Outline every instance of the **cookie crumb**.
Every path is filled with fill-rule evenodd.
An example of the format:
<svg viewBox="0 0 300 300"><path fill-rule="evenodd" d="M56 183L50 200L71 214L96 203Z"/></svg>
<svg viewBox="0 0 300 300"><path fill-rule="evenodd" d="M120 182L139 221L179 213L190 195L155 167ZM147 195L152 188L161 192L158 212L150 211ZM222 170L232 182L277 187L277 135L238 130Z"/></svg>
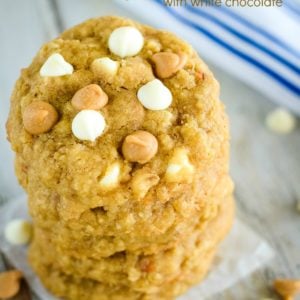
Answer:
<svg viewBox="0 0 300 300"><path fill-rule="evenodd" d="M295 129L296 125L296 118L288 111L283 108L277 108L268 114L265 121L267 127L272 131L276 133L283 134L287 134L291 132Z"/></svg>

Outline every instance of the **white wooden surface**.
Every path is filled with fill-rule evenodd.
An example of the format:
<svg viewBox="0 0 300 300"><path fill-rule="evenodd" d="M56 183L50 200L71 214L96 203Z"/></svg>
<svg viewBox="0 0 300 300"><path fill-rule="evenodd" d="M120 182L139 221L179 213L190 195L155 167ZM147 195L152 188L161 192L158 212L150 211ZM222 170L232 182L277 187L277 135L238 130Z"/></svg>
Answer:
<svg viewBox="0 0 300 300"><path fill-rule="evenodd" d="M247 300L268 298L277 299L269 285L275 277L300 277L300 214L296 209L296 204L300 197L300 126L291 134L286 136L279 136L268 131L264 125L265 115L275 107L270 101L242 83L232 78L209 62L221 84L222 90L222 98L226 105L231 119L232 145L232 174L236 184L236 194L238 213L242 219L268 240L277 253L277 258L268 265L226 292L213 298L223 300L228 299ZM5 122L9 108L9 98L12 88L21 68L27 66L42 43L56 36L61 31L90 17L111 14L130 16L139 20L138 16L130 15L109 0L0 0L0 87L0 200L4 201L21 193L13 173L13 156L5 139Z"/></svg>

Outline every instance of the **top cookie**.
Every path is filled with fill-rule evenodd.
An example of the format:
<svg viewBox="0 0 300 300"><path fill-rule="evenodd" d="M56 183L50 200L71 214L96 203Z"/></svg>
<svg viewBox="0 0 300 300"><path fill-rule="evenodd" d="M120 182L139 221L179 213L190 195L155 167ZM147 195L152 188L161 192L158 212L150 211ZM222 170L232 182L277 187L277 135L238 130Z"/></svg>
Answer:
<svg viewBox="0 0 300 300"><path fill-rule="evenodd" d="M122 230L126 232L139 223L141 234L154 226L160 232L166 232L176 221L176 214L184 217L188 209L201 210L196 216L208 214L204 202L198 201L213 193L218 178L228 172L228 123L222 104L219 100L219 86L212 74L190 45L168 32L158 30L119 17L104 17L90 20L65 32L58 38L44 45L27 69L23 69L12 96L11 110L7 126L8 137L17 153L17 171L19 179L31 197L40 198L39 213L44 209L44 218L79 219L86 212L100 208L110 212L113 219L112 230ZM166 209L173 219L163 224L157 216L163 216ZM52 204L49 199L56 199L55 206L51 211ZM148 229L141 226L147 222ZM37 207L32 207L33 214ZM152 229L149 236L156 230Z"/></svg>

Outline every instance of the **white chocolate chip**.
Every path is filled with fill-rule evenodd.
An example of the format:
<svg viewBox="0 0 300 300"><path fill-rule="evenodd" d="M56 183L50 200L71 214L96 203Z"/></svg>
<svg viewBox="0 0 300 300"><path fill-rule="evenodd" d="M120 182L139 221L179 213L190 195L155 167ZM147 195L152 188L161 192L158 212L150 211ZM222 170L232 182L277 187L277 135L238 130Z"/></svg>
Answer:
<svg viewBox="0 0 300 300"><path fill-rule="evenodd" d="M286 134L292 132L296 126L296 118L288 111L282 108L278 108L268 114L265 121L268 128L274 132L281 134Z"/></svg>
<svg viewBox="0 0 300 300"><path fill-rule="evenodd" d="M94 110L82 110L77 114L73 120L72 125L72 131L75 136L79 139L82 140L94 141L98 138L97 137L101 136L105 128L106 124L105 120L101 113Z"/></svg>
<svg viewBox="0 0 300 300"><path fill-rule="evenodd" d="M123 58L129 56L133 56L140 52L144 44L144 39L142 35L139 30L138 31L135 27L127 26L123 26L125 27L120 27L114 30L111 34L109 38L108 45L111 52Z"/></svg>
<svg viewBox="0 0 300 300"><path fill-rule="evenodd" d="M118 182L119 182L120 170L120 164L117 162L108 167L104 175L100 181L100 185L104 188L107 189L111 189L117 186Z"/></svg>
<svg viewBox="0 0 300 300"><path fill-rule="evenodd" d="M166 178L168 182L190 182L192 178L192 174L194 173L194 167L190 162L188 156L187 150L183 148L177 148L174 153L169 162L166 172Z"/></svg>
<svg viewBox="0 0 300 300"><path fill-rule="evenodd" d="M139 100L145 108L149 109L150 110L162 110L166 109L171 105L172 101L172 95L170 91L160 80L156 79L154 79L141 87L138 91L137 96Z"/></svg>
<svg viewBox="0 0 300 300"><path fill-rule="evenodd" d="M175 174L179 172L182 168L182 166L177 164L171 163L168 165L167 172L171 174Z"/></svg>
<svg viewBox="0 0 300 300"><path fill-rule="evenodd" d="M6 240L12 244L17 245L22 245L26 244L31 240L32 234L32 225L28 221L20 219L15 219L8 223L5 228L4 233Z"/></svg>
<svg viewBox="0 0 300 300"><path fill-rule="evenodd" d="M64 58L61 54L55 53L48 57L48 58L43 65L40 70L40 75L43 77L52 77L59 76L68 75L73 73L73 66L67 62L66 62Z"/></svg>
<svg viewBox="0 0 300 300"><path fill-rule="evenodd" d="M119 62L113 60L108 57L104 57L96 59L92 62L92 63L91 67L92 71L98 74L106 74L110 76L115 76L118 70L119 66Z"/></svg>

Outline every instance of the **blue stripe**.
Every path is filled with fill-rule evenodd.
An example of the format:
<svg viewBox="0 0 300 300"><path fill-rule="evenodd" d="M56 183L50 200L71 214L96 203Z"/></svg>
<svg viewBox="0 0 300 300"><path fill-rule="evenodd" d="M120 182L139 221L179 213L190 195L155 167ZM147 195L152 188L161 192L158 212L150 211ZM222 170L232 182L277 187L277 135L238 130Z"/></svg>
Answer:
<svg viewBox="0 0 300 300"><path fill-rule="evenodd" d="M248 55L235 48L229 44L219 38L208 30L189 20L183 17L179 14L165 6L158 0L154 0L158 5L166 11L172 16L176 19L176 17L181 20L181 22L199 32L200 32L216 43L242 59L252 65L259 69L292 92L298 97L300 94L300 88L287 80L283 77L275 72L271 69L255 59Z"/></svg>
<svg viewBox="0 0 300 300"><path fill-rule="evenodd" d="M288 3L290 2L286 0L283 2L283 5L290 9L291 10L296 14L299 16L300 16L300 11L297 6L295 6L292 2Z"/></svg>
<svg viewBox="0 0 300 300"><path fill-rule="evenodd" d="M280 55L276 53L275 53L258 42L255 41L250 38L242 33L236 30L232 27L221 21L215 17L204 12L206 10L197 9L193 8L189 5L185 8L192 13L192 14L200 16L206 19L211 21L216 24L225 29L241 40L257 48L268 55L281 63L293 71L298 75L300 74L300 67L295 66L295 65Z"/></svg>
<svg viewBox="0 0 300 300"><path fill-rule="evenodd" d="M299 18L298 14L296 13L292 10L286 6L282 6L282 9L286 11L284 12L289 15L289 17L293 19L298 22Z"/></svg>
<svg viewBox="0 0 300 300"><path fill-rule="evenodd" d="M298 11L297 13L294 9L287 5L284 5L283 7L289 15L291 17L296 21L298 22L299 20L299 16Z"/></svg>
<svg viewBox="0 0 300 300"><path fill-rule="evenodd" d="M228 15L229 16L233 19L244 25L263 36L271 41L276 43L277 45L293 54L295 57L300 58L300 53L289 45L279 39L278 38L262 28L253 23L237 14L231 10L225 7L220 8L220 7L216 8L212 7L219 10L223 13Z"/></svg>

